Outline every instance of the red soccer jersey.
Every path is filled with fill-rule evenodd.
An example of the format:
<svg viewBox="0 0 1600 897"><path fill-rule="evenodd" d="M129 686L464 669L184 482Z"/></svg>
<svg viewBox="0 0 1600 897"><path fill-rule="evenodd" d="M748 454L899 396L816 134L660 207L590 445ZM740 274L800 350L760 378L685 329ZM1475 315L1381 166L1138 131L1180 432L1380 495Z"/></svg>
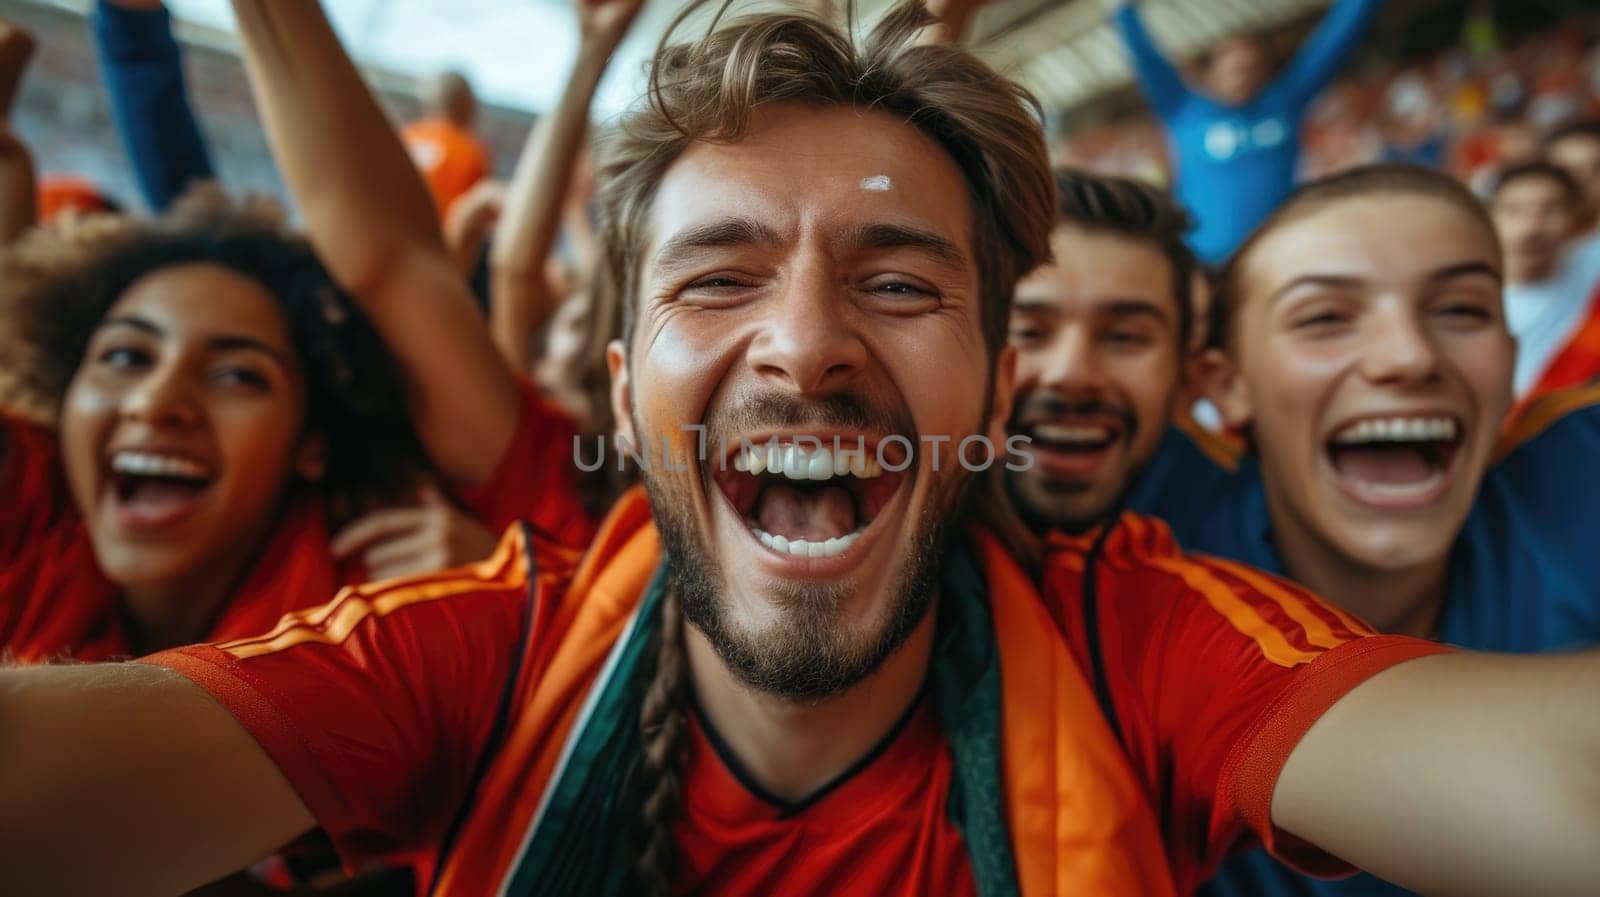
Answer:
<svg viewBox="0 0 1600 897"><path fill-rule="evenodd" d="M579 470L574 460L575 422L555 404L542 396L530 379L520 381L521 404L518 425L511 442L488 482L470 488L457 490L456 497L484 524L498 533L520 520L525 520L561 545L582 550L595 535L595 521L588 515L578 491Z"/></svg>
<svg viewBox="0 0 1600 897"><path fill-rule="evenodd" d="M0 510L0 652L29 663L61 658L98 662L132 654L117 608L117 591L96 565L92 547L62 470L56 433L0 413L7 450L0 471L0 495L7 496ZM456 495L469 511L497 532L524 517L562 544L583 546L595 531L577 492L577 469L571 460L573 424L526 381L518 429L491 479ZM341 585L366 580L360 562L336 566L330 551L325 510L319 494L307 489L292 495L260 558L207 635L207 641L227 641L267 631L286 613L325 602Z"/></svg>
<svg viewBox="0 0 1600 897"><path fill-rule="evenodd" d="M439 839L469 791L506 696L511 696L510 740L498 744L484 780L527 792L476 796L466 827L481 810L497 844L480 845L493 864L461 877L495 883L514 873L548 768L536 753L549 750L585 699L570 664L601 665L621 627L610 607L623 606L607 554L633 542L606 536L576 572L580 591L565 601L573 566L540 549L537 583L529 583L530 555L514 534L488 562L457 571L347 590L329 606L287 620L263 637L219 646L181 649L148 659L190 677L217 698L258 739L351 864ZM1129 515L1107 541L1098 572L1098 641L1123 743L1160 823L1177 893L1188 893L1237 842L1254 835L1287 859L1330 872L1342 869L1332 858L1279 839L1269 820L1271 789L1290 751L1316 719L1354 686L1396 663L1448 649L1410 639L1378 635L1286 583L1236 565L1182 555L1163 524ZM691 748L685 814L676 831L689 865L683 885L702 895L837 892L851 875L894 889L910 881L962 887L970 878L942 812L949 787L949 750L918 716L886 749L905 763L868 763L837 790L789 817L745 786L699 737ZM993 596L998 601L1043 601L1082 668L1091 668L1081 595L1085 545L1063 540L1047 564L1043 594ZM638 493L620 503L614 519L645 516ZM583 624L582 611L613 615L606 624ZM512 692L506 690L520 653L528 658ZM634 570L627 587L642 590L644 576Z"/></svg>
<svg viewBox="0 0 1600 897"><path fill-rule="evenodd" d="M931 701L924 695L877 748L836 780L798 805L767 796L740 773L738 763L697 713L693 714L682 789L682 810L674 829L681 856L675 891L685 894L770 895L785 897L825 894L835 897L919 897L932 894L977 897L963 839L945 809L953 771L951 757Z"/></svg>
<svg viewBox="0 0 1600 897"><path fill-rule="evenodd" d="M28 663L64 658L97 662L131 655L131 650L117 605L117 589L98 568L88 535L62 471L56 435L49 430L0 414L6 458L0 468L0 494L7 497L0 509L0 651ZM331 558L321 502L314 494L304 494L291 499L263 554L209 632L208 639L225 640L265 630L286 613L314 604L343 581Z"/></svg>

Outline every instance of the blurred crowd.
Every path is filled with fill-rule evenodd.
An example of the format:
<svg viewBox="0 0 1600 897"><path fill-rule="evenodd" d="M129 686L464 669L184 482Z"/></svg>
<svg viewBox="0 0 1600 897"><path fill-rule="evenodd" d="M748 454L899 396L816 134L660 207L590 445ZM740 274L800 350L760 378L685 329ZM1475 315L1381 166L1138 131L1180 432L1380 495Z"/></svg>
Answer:
<svg viewBox="0 0 1600 897"><path fill-rule="evenodd" d="M0 883L33 893L356 894L1178 894L1370 897L1464 889L1584 894L1596 879L1597 655L1502 658L1600 645L1600 558L1591 537L1600 439L1600 13L1508 42L1476 11L1453 48L1428 58L1356 64L1382 0L1335 0L1282 60L1255 34L1230 35L1191 66L1145 29L1152 2L1106 1L1148 112L1049 145L1031 97L959 46L980 0L900 2L858 47L827 0L716 26L657 53L648 92L622 121L593 126L590 106L642 0L578 0L569 77L502 182L480 136L478 97L459 72L431 78L420 117L392 122L315 0L232 0L251 89L293 208L228 192L190 99L182 48L162 0L97 0L89 19L118 132L148 215L74 177L48 177L8 115L37 46L27 30L0 23Z"/></svg>

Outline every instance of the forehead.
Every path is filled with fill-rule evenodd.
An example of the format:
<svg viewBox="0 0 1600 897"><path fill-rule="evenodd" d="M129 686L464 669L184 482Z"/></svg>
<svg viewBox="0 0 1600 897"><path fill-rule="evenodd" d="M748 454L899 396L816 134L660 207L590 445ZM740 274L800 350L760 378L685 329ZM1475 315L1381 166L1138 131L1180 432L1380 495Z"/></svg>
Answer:
<svg viewBox="0 0 1600 897"><path fill-rule="evenodd" d="M954 161L937 143L913 127L882 112L844 107L815 107L789 103L769 106L754 114L747 133L735 143L695 142L668 170L651 205L648 256L677 232L726 217L752 217L790 241L809 233L827 234L857 224L900 224L935 231L960 246L971 247L972 212L965 181Z"/></svg>
<svg viewBox="0 0 1600 897"><path fill-rule="evenodd" d="M1491 203L1495 207L1511 204L1554 203L1565 204L1569 197L1562 183L1547 175L1527 175L1519 178L1501 187L1495 194Z"/></svg>
<svg viewBox="0 0 1600 897"><path fill-rule="evenodd" d="M180 338L212 335L220 332L251 337L269 345L287 349L290 344L289 326L277 301L260 283L222 266L206 263L194 263L166 267L146 274L124 291L106 317L137 317L155 325L168 335Z"/></svg>
<svg viewBox="0 0 1600 897"><path fill-rule="evenodd" d="M1579 133L1566 136L1554 141L1549 145L1548 154L1552 159L1565 159L1591 161L1600 159L1600 135Z"/></svg>
<svg viewBox="0 0 1600 897"><path fill-rule="evenodd" d="M1299 277L1325 275L1355 278L1377 285L1409 287L1444 267L1479 262L1498 272L1502 268L1497 240L1476 216L1447 200L1419 195L1383 194L1343 198L1283 225L1264 237L1251 251L1244 270L1247 295L1276 291Z"/></svg>
<svg viewBox="0 0 1600 897"><path fill-rule="evenodd" d="M1091 310L1095 305L1116 300L1142 299L1169 306L1176 312L1175 274L1171 262L1159 248L1148 240L1104 231L1089 231L1074 227L1057 227L1051 238L1053 261L1029 274L1018 285L1017 302L1035 311L1048 310L1064 313Z"/></svg>

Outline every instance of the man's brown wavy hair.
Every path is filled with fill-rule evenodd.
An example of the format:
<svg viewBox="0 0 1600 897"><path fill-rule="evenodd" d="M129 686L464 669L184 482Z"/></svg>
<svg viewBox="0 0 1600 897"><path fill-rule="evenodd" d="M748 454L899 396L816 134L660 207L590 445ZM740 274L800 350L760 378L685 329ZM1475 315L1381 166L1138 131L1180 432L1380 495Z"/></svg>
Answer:
<svg viewBox="0 0 1600 897"><path fill-rule="evenodd" d="M983 334L991 359L1005 346L1009 310L1017 280L1049 258L1049 242L1056 215L1056 196L1037 103L1024 89L959 48L918 44L918 33L933 20L917 1L896 5L858 46L851 31L795 11L750 16L719 27L725 2L702 37L685 43L671 43L675 31L707 2L691 4L668 29L652 65L646 104L625 119L602 145L596 172L606 292L620 305L622 340L631 340L638 314L640 277L649 235L647 222L655 193L671 165L697 141L735 143L747 132L754 111L779 102L873 110L898 118L932 139L955 162L964 179L972 211L973 255L977 259ZM682 615L670 593L663 604L655 672L645 695L641 721L644 757L639 769L642 807L636 882L646 894L668 895L675 871L671 824L678 808L681 751L687 726L687 666L682 644ZM975 513L1021 553L1030 539L1003 497L996 471L988 471L971 494Z"/></svg>

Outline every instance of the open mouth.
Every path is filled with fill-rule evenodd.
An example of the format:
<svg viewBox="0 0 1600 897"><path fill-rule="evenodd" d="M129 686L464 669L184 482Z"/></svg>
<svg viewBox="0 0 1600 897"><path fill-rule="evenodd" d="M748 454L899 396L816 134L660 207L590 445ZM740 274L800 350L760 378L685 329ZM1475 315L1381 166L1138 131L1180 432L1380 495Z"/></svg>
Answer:
<svg viewBox="0 0 1600 897"><path fill-rule="evenodd" d="M1080 424L1076 425L1054 424L1042 424L1032 428L1030 433L1036 445L1061 453L1090 453L1104 450L1114 443L1120 432L1118 428L1104 424Z"/></svg>
<svg viewBox="0 0 1600 897"><path fill-rule="evenodd" d="M214 480L210 467L192 459L170 454L140 451L119 451L111 456L109 467L108 487L120 518L126 523L147 527L171 523L187 515Z"/></svg>
<svg viewBox="0 0 1600 897"><path fill-rule="evenodd" d="M1105 460L1111 456L1111 450L1123 437L1124 427L1109 421L1088 419L1068 422L1057 419L1049 423L1042 423L1022 429L1022 435L1028 436L1031 441L1027 448L1043 471L1050 476L1076 480L1086 479L1093 476Z"/></svg>
<svg viewBox="0 0 1600 897"><path fill-rule="evenodd" d="M1428 416L1369 418L1350 423L1336 430L1326 446L1327 459L1342 490L1361 502L1388 507L1415 507L1433 503L1447 491L1462 442L1462 427L1454 417L1441 415Z"/></svg>
<svg viewBox="0 0 1600 897"><path fill-rule="evenodd" d="M832 439L781 438L758 444L742 445L711 476L752 535L763 545L777 553L799 558L822 559L844 556L886 508L907 478L903 472L887 468L905 465L903 453L891 453L886 445L881 463L876 445L853 436L840 442L842 451L831 449Z"/></svg>

